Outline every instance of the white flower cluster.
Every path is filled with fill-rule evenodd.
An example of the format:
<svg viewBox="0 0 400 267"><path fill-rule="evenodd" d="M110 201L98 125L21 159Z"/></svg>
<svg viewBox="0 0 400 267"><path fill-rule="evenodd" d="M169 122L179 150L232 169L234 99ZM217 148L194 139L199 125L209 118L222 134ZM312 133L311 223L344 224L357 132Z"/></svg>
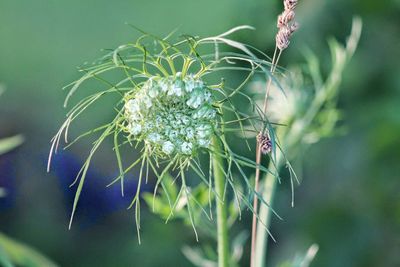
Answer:
<svg viewBox="0 0 400 267"><path fill-rule="evenodd" d="M188 75L182 78L180 72L177 75L165 78L155 77L151 78L138 89L127 94L125 105L126 130L138 141L142 140L151 147L156 154L164 156L174 155L176 153L187 156L194 155L200 146L205 148L209 147L216 123L216 108L212 106L212 95L210 90L200 79L196 79L193 75Z"/></svg>

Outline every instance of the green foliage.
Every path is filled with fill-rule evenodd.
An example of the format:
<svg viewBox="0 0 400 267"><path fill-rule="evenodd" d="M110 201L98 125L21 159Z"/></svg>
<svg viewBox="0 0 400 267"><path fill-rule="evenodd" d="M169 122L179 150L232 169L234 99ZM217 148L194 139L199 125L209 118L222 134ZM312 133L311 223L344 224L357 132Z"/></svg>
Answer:
<svg viewBox="0 0 400 267"><path fill-rule="evenodd" d="M311 143L315 143L322 138L333 134L337 122L340 117L337 107L338 95L345 68L353 55L357 46L361 34L362 24L360 17L353 20L352 30L345 46L334 40L329 41L332 58L332 66L330 71L325 79L321 76L319 60L310 52L307 53L307 64L304 70L298 69L286 77L286 81L281 82L290 86L285 91L290 109L285 115L279 118L278 123L286 125L277 129L277 137L281 142L282 149L292 158L293 158L308 147ZM264 267L265 261L265 253L267 242L267 237L265 231L260 227L257 236L257 261L256 266ZM263 198L272 201L277 182L275 177L267 174L265 178L264 187ZM287 160L285 155L278 153L276 162L269 164L279 169L287 164ZM269 210L262 206L260 210L261 223L269 224L271 215ZM269 108L274 110L281 106L282 99L278 97L272 100ZM290 180L293 188L294 180L290 171ZM293 206L294 193L292 189L292 204Z"/></svg>
<svg viewBox="0 0 400 267"><path fill-rule="evenodd" d="M286 261L278 265L278 267L309 267L317 253L319 248L316 244L313 244L307 251L307 252L303 254L301 253L296 254L292 261Z"/></svg>
<svg viewBox="0 0 400 267"><path fill-rule="evenodd" d="M20 145L21 145L24 140L23 136L21 135L16 135L16 136L0 139L0 155L4 154L10 151L16 147ZM4 91L2 84L0 84L0 97Z"/></svg>
<svg viewBox="0 0 400 267"><path fill-rule="evenodd" d="M340 112L337 108L338 95L345 68L349 62L355 51L361 32L361 19L355 18L353 22L352 32L345 46L341 45L338 41L332 38L329 42L331 53L332 66L326 78L321 73L321 68L319 58L310 50L306 50L305 54L306 62L305 67L296 66L289 69L285 75L278 78L281 85L284 89L284 93L281 93L280 88L272 88L271 93L271 99L269 102L270 118L278 124L277 131L281 132L279 137L288 155L293 158L297 155L294 152L305 148L299 144L306 145L314 143L325 137L332 135L335 131L335 126L341 117ZM257 97L262 98L261 93Z"/></svg>
<svg viewBox="0 0 400 267"><path fill-rule="evenodd" d="M0 155L3 154L4 154L12 150L23 143L24 139L22 135L14 135L16 136L0 139Z"/></svg>
<svg viewBox="0 0 400 267"><path fill-rule="evenodd" d="M16 135L11 137L0 139L0 155L4 154L12 150L23 143L24 139L22 135ZM5 189L0 187L0 198L3 197L4 197L8 194L7 193ZM0 95L2 94L3 90L0 85Z"/></svg>
<svg viewBox="0 0 400 267"><path fill-rule="evenodd" d="M172 34L162 38L146 33L137 28L143 35L135 42L119 46L93 65L82 67L83 76L68 86L70 89L65 101L66 105L78 90L82 90L85 83L96 82L96 93L90 94L82 99L68 112L66 120L52 140L48 167L50 167L51 155L57 151L62 135L67 142L70 125L95 104L99 103L104 97L113 96L116 101L114 106L109 106L110 113L114 112L114 119L77 137L72 143L76 142L82 138L97 134L90 153L72 185L78 184L71 216L70 228L92 158L101 145L108 137L112 137L120 175L110 183L110 186L119 182L123 196L124 175L136 166L140 168L138 189L132 200L130 208L134 207L138 236L140 229L140 192L142 183L147 182L150 172L157 178L154 193L160 188L164 190L163 199L170 207L169 217L174 213L182 198L187 199L184 206L187 210L186 214L196 234L195 223L199 209L209 218L203 207L204 195L199 193L205 186L210 208L213 197L224 202L225 194L219 195L214 191L212 172L214 167L220 169L226 177L225 188L230 188L237 203L236 208L240 211L242 205L252 209L246 193L241 191L243 184L248 193L253 191L252 186L245 169L256 169L256 162L235 152L225 139L230 132L257 132L263 127L270 127L268 121L264 121L262 111L243 91L246 84L256 74L262 74L266 79L269 75L267 56L260 51L248 45L227 38L238 31L252 28L248 26L240 26L213 37L201 38L184 35L177 41L171 42ZM144 116L141 120L140 128L149 126L158 112L148 110L160 104L160 100L155 100L158 104L153 106L152 101L143 111L135 106L144 105L143 98L150 99L154 89L161 90L163 86L157 84L157 88L148 85L152 80L163 82L178 76L182 79L177 87L176 83L166 85L167 97L175 97L169 105L174 106L184 104L185 108L179 112L188 111L184 116L199 113L204 106L198 104L198 96L192 101L192 94L188 99L175 94L187 89L191 78L205 84L192 92L202 91L201 102L210 91L212 95L207 97L207 114L211 111L216 124L206 129L200 134L200 126L196 129L198 136L209 138L216 137L222 145L220 149L212 145L202 146L188 153L171 154L170 158L165 156L172 144L171 137L166 150L150 141L148 135L136 136L137 127L133 130L128 127L132 122L131 116ZM164 180L168 172L175 172L178 186L177 195L172 197L168 193ZM138 157L126 167L124 165L125 157L121 152L123 147L127 149L136 149L139 153ZM234 104L237 99L245 100L259 116L253 116L246 113L247 108L239 107ZM126 110L126 106L129 101L135 101L134 110L141 110L139 115ZM235 71L246 74L240 79L230 80L228 74ZM199 179L195 182L186 180L186 174L189 170L196 174ZM216 155L223 160L217 166L211 166L212 159ZM210 164L200 164L202 155L208 156ZM197 189L190 189L189 184L203 184ZM194 144L204 143L209 144L210 140L197 140ZM165 216L169 209L162 207L160 212ZM260 170L266 173L271 171L260 165ZM160 125L156 128L161 130L170 126ZM226 52L229 48L235 52ZM150 114L155 116L146 118Z"/></svg>
<svg viewBox="0 0 400 267"><path fill-rule="evenodd" d="M199 220L198 216L202 214L211 219L211 212L205 211L209 204L209 200L208 189L206 185L200 184L192 189L193 188L187 188L190 193L191 197L189 200L179 192L180 190L180 185L178 185L176 180L169 174L165 174L163 178L163 190L160 190L159 195L155 195L150 193L143 193L142 196L152 211L168 222L172 218L176 218L183 219L186 223L190 224L188 211L185 207L188 205L187 200L192 204L188 204L193 207L193 212L196 216L195 221Z"/></svg>
<svg viewBox="0 0 400 267"><path fill-rule="evenodd" d="M35 250L0 233L0 266L7 267L21 266L26 267L56 267L57 265L45 257Z"/></svg>
<svg viewBox="0 0 400 267"><path fill-rule="evenodd" d="M214 248L208 244L202 244L201 246L195 247L184 246L182 249L183 254L187 257L194 266L203 267L214 267L218 266L217 260L218 256ZM243 255L245 246L249 235L247 231L242 231L234 237L231 243L230 256L229 261L230 267L237 267L241 266L240 261Z"/></svg>

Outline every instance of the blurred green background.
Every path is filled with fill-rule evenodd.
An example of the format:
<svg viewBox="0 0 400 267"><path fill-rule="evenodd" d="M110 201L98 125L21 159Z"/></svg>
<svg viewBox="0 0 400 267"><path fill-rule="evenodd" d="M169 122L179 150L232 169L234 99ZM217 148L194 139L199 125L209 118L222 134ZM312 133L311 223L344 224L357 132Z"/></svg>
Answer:
<svg viewBox="0 0 400 267"><path fill-rule="evenodd" d="M275 18L282 8L281 1L195 0L128 0L108 1L104 0L70 1L43 0L31 1L0 0L0 81L7 89L0 99L0 138L22 132L27 140L19 149L0 157L0 178L7 179L12 197L0 200L0 231L38 249L62 266L191 266L181 253L183 244L193 244L194 236L190 227L183 227L179 220L165 225L162 220L145 211L143 215L143 244L139 246L136 237L133 212L122 209L102 215L92 212L104 208L97 200L90 201L80 214L88 220L77 220L71 231L67 230L70 207L66 197L68 189L54 173L46 174L45 167L50 138L54 135L64 118L63 100L66 94L61 88L80 76L75 67L86 61L91 61L102 55L101 48L112 48L135 39L139 34L123 23L129 22L155 34L163 35L178 27L178 32L204 36L217 34L237 25L248 24L256 27L256 31L241 36L242 40L272 54L274 48ZM343 113L342 127L346 129L345 134L324 140L303 153L296 165L304 181L296 190L296 208L290 208L290 187L280 185L275 204L284 221L274 221L271 227L278 243L270 243L269 266L292 257L299 251L304 251L313 243L319 244L320 250L312 266L344 267L349 266L400 266L400 48L400 0L346 0L301 0L297 15L301 27L280 63L285 66L304 62L302 52L308 46L321 58L323 68L329 69L330 59L326 40L333 36L343 42L349 32L353 15L360 15L364 23L362 38L358 49L344 76L339 105ZM108 178L116 172L116 166L108 153L99 153L94 164L103 177ZM90 144L84 143L69 150L79 162L86 156ZM250 212L237 226L250 229ZM101 121L100 117L92 117L93 121Z"/></svg>

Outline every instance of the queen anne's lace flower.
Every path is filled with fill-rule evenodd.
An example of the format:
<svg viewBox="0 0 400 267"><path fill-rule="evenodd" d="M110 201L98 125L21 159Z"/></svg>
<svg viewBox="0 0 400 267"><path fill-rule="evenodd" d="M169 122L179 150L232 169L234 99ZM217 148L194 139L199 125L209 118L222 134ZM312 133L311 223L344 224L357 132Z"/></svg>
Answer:
<svg viewBox="0 0 400 267"><path fill-rule="evenodd" d="M129 133L131 137L136 140L143 140L146 144L150 146L155 156L171 156L177 154L185 157L194 155L199 148L208 148L217 123L216 117L217 113L216 109L212 104L213 98L210 90L201 80L189 75L182 77L179 72L177 75L163 78L157 77L150 79L138 88L128 93L125 98L125 131Z"/></svg>
<svg viewBox="0 0 400 267"><path fill-rule="evenodd" d="M63 134L67 140L69 126L88 108L106 97L115 96L115 105L103 107L116 114L113 119L77 137L73 143L85 136L93 134L97 136L88 156L76 178L78 184L71 216L71 223L76 210L88 169L93 156L106 139L113 137L115 154L120 175L109 185L120 182L122 196L124 192L124 176L136 167L140 168L137 189L130 206L135 208L138 235L140 228L140 201L143 189L141 180L149 178L150 172L156 177L155 190L164 189L163 181L171 171L179 176L182 195L176 198L176 204L170 203L173 210L186 194L186 205L194 229L194 222L190 206L192 195L185 181L187 171L194 171L210 190L209 200L217 199L216 195L223 195L224 188L213 189L214 185L224 184L223 180L237 172L246 182L249 178L242 169L251 167L257 170L258 164L234 152L226 138L226 134L247 132L246 128L252 126L251 133L264 121L263 117L253 116L254 109L246 113L247 106L255 107L255 103L247 94L245 88L252 76L257 73L270 74L266 70L271 64L266 60L248 57L249 52L259 54L251 47L239 45L236 41L229 39L229 35L242 29L251 29L247 26L239 26L220 35L203 38L185 36L177 42L171 42L172 35L167 38L160 38L145 34L135 42L120 46L101 59L98 64L82 69L86 73L73 84L64 104L89 80L101 81L95 91L86 96L71 109L66 120L52 140L48 165L49 169L52 154L56 152ZM129 167L125 166L125 153L131 153L134 148L139 149L133 162L129 162ZM200 152L204 152L204 158L209 158L208 168L198 158ZM240 182L230 184L236 199L241 199L235 187ZM240 71L240 75L234 79L230 79L230 70ZM228 48L235 48L235 56L230 53L223 53ZM208 182L204 174L208 169L212 182ZM285 24L291 17L290 13L282 20ZM203 79L208 81L211 85L204 84ZM215 51L210 53L202 54L206 51Z"/></svg>

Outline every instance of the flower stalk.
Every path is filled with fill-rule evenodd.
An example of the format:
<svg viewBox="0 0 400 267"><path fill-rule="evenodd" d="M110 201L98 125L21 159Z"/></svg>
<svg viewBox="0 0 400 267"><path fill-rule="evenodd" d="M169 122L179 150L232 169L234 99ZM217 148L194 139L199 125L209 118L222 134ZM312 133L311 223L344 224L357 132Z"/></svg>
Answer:
<svg viewBox="0 0 400 267"><path fill-rule="evenodd" d="M224 173L222 164L223 160L221 156L217 153L213 155L213 166L215 187L215 191L218 197L216 197L217 228L218 257L218 267L229 267L229 244L228 231L227 208L227 201L224 200L224 194L225 180L226 178ZM218 138L214 137L213 140L213 144L214 148L218 151L220 150L220 144Z"/></svg>

